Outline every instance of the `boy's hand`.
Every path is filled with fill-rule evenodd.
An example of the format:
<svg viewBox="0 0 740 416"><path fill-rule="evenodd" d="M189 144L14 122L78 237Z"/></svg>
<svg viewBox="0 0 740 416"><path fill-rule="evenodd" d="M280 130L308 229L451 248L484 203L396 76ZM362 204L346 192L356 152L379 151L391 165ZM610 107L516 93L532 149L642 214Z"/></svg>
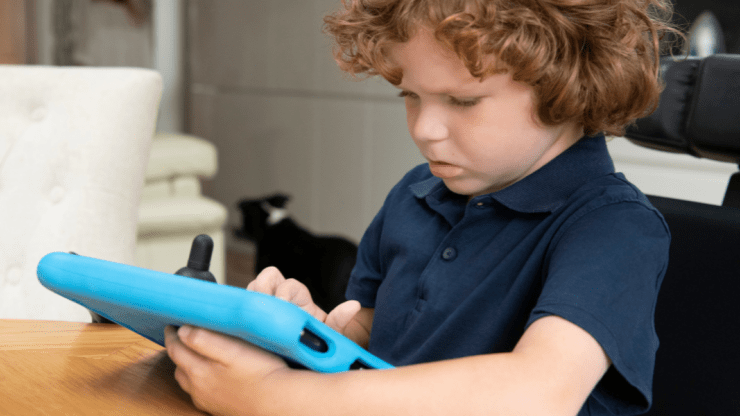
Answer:
<svg viewBox="0 0 740 416"><path fill-rule="evenodd" d="M348 336L348 326L362 308L359 302L353 300L344 302L333 309L328 314L315 304L307 287L296 279L286 279L276 267L267 267L247 286L247 290L268 294L287 301L300 307L314 317L338 332Z"/></svg>
<svg viewBox="0 0 740 416"><path fill-rule="evenodd" d="M204 329L185 326L176 331L171 325L165 329L165 344L169 356L177 366L174 375L181 388L189 394L197 408L215 415L254 414L249 405L258 406L259 398L266 397L266 392L271 391L269 377L290 370L283 359L241 340L229 336Z"/></svg>
<svg viewBox="0 0 740 416"><path fill-rule="evenodd" d="M165 329L165 344L169 356L176 365L175 378L183 390L190 395L196 407L214 415L256 414L249 406L259 406L257 398L269 397L269 393L275 390L272 384L273 380L285 379L290 370L283 359L245 341L223 334L186 325L177 330L170 326ZM285 279L275 267L268 267L253 280L246 289L271 295L295 304L329 326L361 345L366 346L374 309L361 308L358 301L348 301L339 305L328 314L314 303L307 287L294 279Z"/></svg>

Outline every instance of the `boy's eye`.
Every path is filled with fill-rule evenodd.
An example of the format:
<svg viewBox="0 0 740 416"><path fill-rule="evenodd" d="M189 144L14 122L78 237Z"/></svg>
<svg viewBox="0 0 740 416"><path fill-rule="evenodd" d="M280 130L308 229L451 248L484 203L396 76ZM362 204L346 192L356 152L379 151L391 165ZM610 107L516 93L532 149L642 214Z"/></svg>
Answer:
<svg viewBox="0 0 740 416"><path fill-rule="evenodd" d="M452 96L448 96L448 101L452 106L461 107L470 107L474 106L480 102L480 98L469 98L465 99L457 98ZM398 95L399 97L404 98L418 99L419 97L418 95L412 92L408 91L401 91Z"/></svg>
<svg viewBox="0 0 740 416"><path fill-rule="evenodd" d="M404 98L408 97L411 98L418 98L418 96L414 93L407 91L401 91L398 95L399 97Z"/></svg>
<svg viewBox="0 0 740 416"><path fill-rule="evenodd" d="M464 99L460 99L450 96L449 101L452 105L460 107L470 107L474 106L480 102L479 98Z"/></svg>

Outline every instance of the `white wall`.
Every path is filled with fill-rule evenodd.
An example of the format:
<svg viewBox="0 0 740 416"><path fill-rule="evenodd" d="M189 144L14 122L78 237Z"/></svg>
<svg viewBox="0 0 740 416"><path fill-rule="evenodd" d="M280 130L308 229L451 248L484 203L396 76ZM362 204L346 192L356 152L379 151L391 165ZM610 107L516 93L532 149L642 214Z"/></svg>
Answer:
<svg viewBox="0 0 740 416"><path fill-rule="evenodd" d="M234 205L239 198L261 196L279 190L294 196L289 208L298 220L315 231L342 234L358 240L380 206L387 191L409 168L423 161L407 134L403 105L394 88L379 80L353 82L342 75L331 57L328 40L321 32L322 16L338 4L339 0L280 0L261 2L199 0L189 2L188 38L190 45L189 68L191 72L189 125L192 132L213 141L220 150L220 172L205 187L205 193L230 207L230 223L235 226L241 221ZM617 137L609 145L618 168L647 193L720 204L729 176L737 166L640 148Z"/></svg>
<svg viewBox="0 0 740 416"><path fill-rule="evenodd" d="M717 205L721 205L730 176L738 170L738 166L733 164L698 158L683 154L676 154L648 149L635 145L624 138L613 138L608 145L617 170L623 172L627 178L641 189L644 193Z"/></svg>
<svg viewBox="0 0 740 416"><path fill-rule="evenodd" d="M293 196L289 209L299 222L315 231L341 234L358 241L391 186L411 167L423 161L406 132L403 104L395 89L377 80L354 82L343 77L332 58L328 41L321 32L322 16L339 1L317 0L279 0L268 2L196 1L190 3L189 28L191 85L190 120L191 132L213 141L219 149L219 173L203 187L205 193L230 207L230 223L237 226L241 222L234 206L239 198L261 196L279 190Z"/></svg>
<svg viewBox="0 0 740 416"><path fill-rule="evenodd" d="M127 66L152 68L152 27L151 19L139 25L133 25L124 7L110 2L99 2L87 0L73 0L66 5L70 8L71 29L68 40L72 42L72 61L75 65L98 66ZM33 0L36 17L36 31L37 63L45 65L55 64L54 51L56 39L54 14L61 3L51 0ZM182 0L168 0L177 2Z"/></svg>
<svg viewBox="0 0 740 416"><path fill-rule="evenodd" d="M184 31L183 10L185 3L180 0L155 0L153 4L152 19L153 32L152 37L152 66L162 75L163 83L163 89L157 123L157 130L163 132L182 132L184 128L184 99L183 94L184 72L184 62L183 51Z"/></svg>

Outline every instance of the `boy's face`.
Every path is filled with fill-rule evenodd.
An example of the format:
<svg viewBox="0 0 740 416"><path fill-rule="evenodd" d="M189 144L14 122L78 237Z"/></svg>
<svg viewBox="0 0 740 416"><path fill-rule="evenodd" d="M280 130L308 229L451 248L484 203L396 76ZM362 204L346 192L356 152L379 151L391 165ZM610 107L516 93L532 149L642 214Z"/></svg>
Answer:
<svg viewBox="0 0 740 416"><path fill-rule="evenodd" d="M577 141L583 134L582 129L574 124L546 126L538 122L534 113L533 89L527 85L514 81L508 73L489 76L482 81L472 76L457 55L436 41L431 31L421 28L410 41L390 48L389 60L403 71L402 83L398 86L405 101L409 132L422 154L428 161L433 175L442 178L448 188L456 193L472 197L500 190L527 176L551 160Z"/></svg>

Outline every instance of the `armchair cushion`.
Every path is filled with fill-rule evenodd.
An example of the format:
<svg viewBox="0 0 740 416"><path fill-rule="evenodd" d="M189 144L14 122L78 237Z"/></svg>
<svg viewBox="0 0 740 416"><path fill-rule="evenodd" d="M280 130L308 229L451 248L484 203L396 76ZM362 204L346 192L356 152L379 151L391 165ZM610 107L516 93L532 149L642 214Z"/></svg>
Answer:
<svg viewBox="0 0 740 416"><path fill-rule="evenodd" d="M201 177L212 177L217 171L217 153L215 145L203 139L179 133L170 133L158 132L153 139L149 163L146 170L146 181L150 182L182 176Z"/></svg>

